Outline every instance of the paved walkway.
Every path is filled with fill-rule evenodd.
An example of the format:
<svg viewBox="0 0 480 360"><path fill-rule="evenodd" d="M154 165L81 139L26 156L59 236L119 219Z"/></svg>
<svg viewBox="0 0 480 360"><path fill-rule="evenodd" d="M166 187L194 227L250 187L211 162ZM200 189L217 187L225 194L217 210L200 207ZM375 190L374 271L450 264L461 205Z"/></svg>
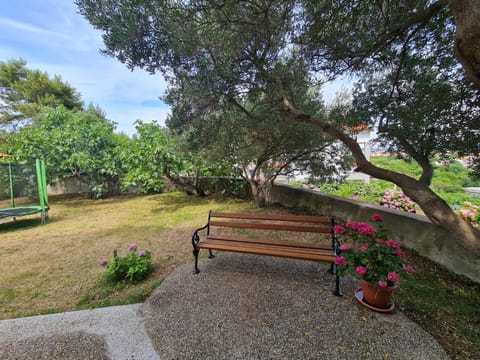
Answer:
<svg viewBox="0 0 480 360"><path fill-rule="evenodd" d="M345 296L341 299L332 295L333 279L326 271L327 267L313 263L281 259L222 253L212 260L202 258L200 265L201 273L195 276L191 274L192 264L182 266L173 272L144 304L132 305L0 321L0 359L209 359L449 359L445 352L433 338L398 311L387 315L375 313L359 305L353 297L356 281L345 279L342 285Z"/></svg>

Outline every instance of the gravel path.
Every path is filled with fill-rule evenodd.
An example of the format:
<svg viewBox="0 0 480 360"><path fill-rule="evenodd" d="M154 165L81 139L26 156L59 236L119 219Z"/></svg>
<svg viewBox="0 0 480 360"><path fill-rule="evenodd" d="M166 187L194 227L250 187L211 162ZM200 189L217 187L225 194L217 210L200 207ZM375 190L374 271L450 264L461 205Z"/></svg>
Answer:
<svg viewBox="0 0 480 360"><path fill-rule="evenodd" d="M192 265L181 267L169 276L141 308L145 321L145 326L155 348L162 359L416 359L448 359L447 355L435 340L402 314L396 311L392 314L378 314L362 307L352 295L359 281L344 279L342 286L345 296L339 299L332 294L334 286L333 276L326 272L328 267L311 262L237 254L220 253L213 259L203 259L200 263L201 273L195 276L191 273Z"/></svg>
<svg viewBox="0 0 480 360"><path fill-rule="evenodd" d="M0 321L0 359L109 359L113 360L199 359L436 359L448 359L447 355L435 340L398 311L388 315L375 313L360 306L353 297L356 281L347 279L341 283L345 296L339 299L333 295L333 277L326 272L326 266L308 262L235 254L221 253L214 259L200 259L201 274L192 276L192 263L176 269L144 304L132 305Z"/></svg>

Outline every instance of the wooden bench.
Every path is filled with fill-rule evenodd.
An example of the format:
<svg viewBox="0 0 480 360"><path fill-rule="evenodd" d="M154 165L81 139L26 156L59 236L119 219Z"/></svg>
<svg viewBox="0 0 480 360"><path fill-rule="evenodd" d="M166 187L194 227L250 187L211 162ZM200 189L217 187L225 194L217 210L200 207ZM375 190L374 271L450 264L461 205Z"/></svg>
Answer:
<svg viewBox="0 0 480 360"><path fill-rule="evenodd" d="M209 249L209 258L213 258L212 250L234 252L281 257L319 262L326 262L331 264L329 272L335 275L336 285L334 295L342 296L339 286L339 276L337 266L335 262L336 254L339 254L339 243L334 233L335 217L280 215L248 213L227 213L210 211L207 224L195 230L192 237L193 253L195 257L195 263L194 274L199 274L198 259L200 249ZM306 242L297 242L286 241L280 237L287 237L287 231L291 237L303 236L309 233L326 234L329 238L329 243L325 244ZM267 232L270 238L263 236L259 239L257 231L249 236L245 236L246 232L258 230ZM200 233L204 234L202 240Z"/></svg>

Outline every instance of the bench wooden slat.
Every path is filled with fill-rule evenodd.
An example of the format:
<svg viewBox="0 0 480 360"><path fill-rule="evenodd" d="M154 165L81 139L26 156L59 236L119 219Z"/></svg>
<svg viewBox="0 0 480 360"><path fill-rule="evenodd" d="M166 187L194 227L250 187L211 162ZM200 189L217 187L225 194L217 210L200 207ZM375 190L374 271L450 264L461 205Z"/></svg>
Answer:
<svg viewBox="0 0 480 360"><path fill-rule="evenodd" d="M197 246L200 248L224 251L245 253L281 257L305 260L327 262L334 263L335 259L335 255L331 252L316 250L310 251L300 250L293 250L287 247L283 248L276 246L272 246L257 244L242 245L241 243L231 243L207 240L202 242Z"/></svg>
<svg viewBox="0 0 480 360"><path fill-rule="evenodd" d="M278 245L265 243L238 242L227 240L221 240L209 239L205 241L211 246L216 245L233 244L233 246L246 247L252 247L260 249L280 249L284 251L300 253L325 254L333 254L332 250L323 249L319 249L300 247ZM201 248L201 245L198 246Z"/></svg>
<svg viewBox="0 0 480 360"><path fill-rule="evenodd" d="M210 220L210 226L222 227L239 228L260 229L269 230L292 231L304 232L323 233L330 233L331 229L327 227L313 226L307 226L288 224L282 224L264 223L244 222L226 221L222 221Z"/></svg>
<svg viewBox="0 0 480 360"><path fill-rule="evenodd" d="M210 234L207 239L210 240L223 240L237 242L253 243L264 244L270 244L289 247L295 247L311 249L319 249L328 250L332 251L332 247L331 243L329 244L306 243L285 241L279 240L268 239L258 238L248 238L239 236L222 234Z"/></svg>
<svg viewBox="0 0 480 360"><path fill-rule="evenodd" d="M302 222L324 224L329 227L331 223L331 217L319 216L295 215L281 215L258 213L231 213L215 212L211 212L210 218L226 218L243 219L262 220L283 221L287 221Z"/></svg>

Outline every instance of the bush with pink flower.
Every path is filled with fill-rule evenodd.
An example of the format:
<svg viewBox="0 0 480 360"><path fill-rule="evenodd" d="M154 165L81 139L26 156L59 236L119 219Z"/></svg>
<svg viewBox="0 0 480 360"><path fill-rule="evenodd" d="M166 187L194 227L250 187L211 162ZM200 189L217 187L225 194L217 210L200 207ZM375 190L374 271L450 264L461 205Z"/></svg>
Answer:
<svg viewBox="0 0 480 360"><path fill-rule="evenodd" d="M113 254L113 259L109 260L103 259L98 263L102 266L106 267L108 278L112 281L121 281L128 280L132 282L138 282L146 278L153 269L151 262L151 253L146 250L140 250L137 244L134 243L129 246L127 255L123 257L119 257L116 249Z"/></svg>
<svg viewBox="0 0 480 360"><path fill-rule="evenodd" d="M406 256L402 250L400 242L389 238L387 229L382 225L383 217L378 214L374 214L371 219L378 226L374 227L367 223L355 222L349 222L344 226L338 225L333 229L342 243L339 248L339 254L336 258L336 263L342 276L349 273L381 287L393 286L400 282L401 276L414 273L413 267L404 263Z"/></svg>
<svg viewBox="0 0 480 360"><path fill-rule="evenodd" d="M411 213L416 213L415 207L416 205L412 200L401 191L393 190L395 189L386 190L383 197L380 201L380 205L384 206L388 208L399 210Z"/></svg>
<svg viewBox="0 0 480 360"><path fill-rule="evenodd" d="M480 224L480 206L475 205L470 202L464 202L463 207L459 210L457 212L462 218L463 219L468 222L472 225L478 227Z"/></svg>

